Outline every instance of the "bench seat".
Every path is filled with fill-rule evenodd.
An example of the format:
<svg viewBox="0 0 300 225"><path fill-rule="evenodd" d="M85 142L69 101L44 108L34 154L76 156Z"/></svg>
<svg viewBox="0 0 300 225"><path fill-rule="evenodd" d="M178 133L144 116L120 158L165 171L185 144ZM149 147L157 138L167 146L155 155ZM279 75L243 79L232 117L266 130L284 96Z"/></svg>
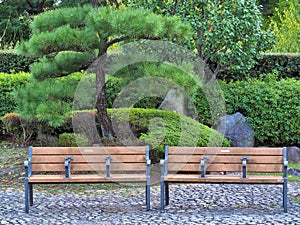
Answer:
<svg viewBox="0 0 300 225"><path fill-rule="evenodd" d="M146 182L147 178L145 174L133 174L112 174L110 178L106 178L105 175L95 174L74 174L69 178L65 178L65 175L61 174L56 174L58 175L33 175L28 179L29 183L35 184L44 183L131 183Z"/></svg>
<svg viewBox="0 0 300 225"><path fill-rule="evenodd" d="M194 174L195 175L187 174L171 174L164 177L164 181L166 182L173 183L178 183L176 182L183 183L245 183L252 184L250 183L257 184L283 184L284 180L281 176L269 176L261 175L263 176L257 175L248 175L247 178L243 178L242 179L240 175L206 175L204 179L198 176L200 175Z"/></svg>

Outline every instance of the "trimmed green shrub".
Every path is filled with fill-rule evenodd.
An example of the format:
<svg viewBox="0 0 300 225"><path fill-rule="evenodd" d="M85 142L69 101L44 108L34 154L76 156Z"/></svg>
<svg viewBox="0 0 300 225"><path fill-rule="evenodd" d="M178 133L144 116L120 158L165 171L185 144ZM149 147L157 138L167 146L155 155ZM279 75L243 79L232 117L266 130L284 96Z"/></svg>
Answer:
<svg viewBox="0 0 300 225"><path fill-rule="evenodd" d="M27 73L22 72L13 74L1 73L0 71L0 103L1 101L0 108L0 116L2 116L6 114L7 113L14 112L16 107L15 99L14 98L12 94L12 92L13 92L20 88L24 86L28 83L29 74Z"/></svg>
<svg viewBox="0 0 300 225"><path fill-rule="evenodd" d="M28 72L29 72L29 65L34 62L34 59L24 56L23 56L11 51L0 51L0 72L9 73Z"/></svg>
<svg viewBox="0 0 300 225"><path fill-rule="evenodd" d="M225 82L221 82L221 87L223 91L226 103L227 114L233 114L237 112L241 112L251 124L255 131L255 146L289 146L293 145L300 146L300 140L300 81L294 79L276 80L276 77L270 74L263 79L255 79L247 81L243 81L231 82L227 84ZM200 122L210 125L212 121L207 102L200 91L194 100L199 102L197 102L198 115L208 115L203 117L200 116Z"/></svg>
<svg viewBox="0 0 300 225"><path fill-rule="evenodd" d="M63 133L59 135L58 146L65 147L71 147L84 146L88 146L88 141L86 137L82 135L78 134L70 133Z"/></svg>
<svg viewBox="0 0 300 225"><path fill-rule="evenodd" d="M262 81L258 80L236 82L227 84L225 97L227 104L228 113L240 112L246 116L254 129L255 133L256 145L275 146L283 146L300 145L300 81L292 79L291 79L277 81L271 80Z"/></svg>
<svg viewBox="0 0 300 225"><path fill-rule="evenodd" d="M132 108L130 109L114 109L113 111L109 110L111 117L115 124L114 129L118 131L124 140L130 140L131 135L138 138L151 146L159 152L163 152L164 146L168 145L173 146L217 146L221 145L225 146L229 146L229 142L220 134L214 130L190 118L173 112L153 109L142 109ZM129 126L132 132L129 132L127 128Z"/></svg>

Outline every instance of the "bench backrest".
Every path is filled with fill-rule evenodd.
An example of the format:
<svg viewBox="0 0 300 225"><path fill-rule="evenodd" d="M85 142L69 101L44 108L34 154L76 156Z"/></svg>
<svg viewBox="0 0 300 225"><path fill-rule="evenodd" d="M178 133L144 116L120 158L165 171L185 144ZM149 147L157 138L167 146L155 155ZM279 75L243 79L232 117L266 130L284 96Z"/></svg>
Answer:
<svg viewBox="0 0 300 225"><path fill-rule="evenodd" d="M110 169L112 173L117 173L137 171L146 171L146 159L149 159L149 148L146 146L129 146L124 147L29 147L29 158L32 162L32 172L64 172L65 168L64 164L67 157L72 157L71 166L71 172L101 172L105 173L106 169L106 159L109 155L112 158L111 163L111 167Z"/></svg>
<svg viewBox="0 0 300 225"><path fill-rule="evenodd" d="M285 148L255 148L223 147L221 148L217 147L166 147L166 151L165 156L168 161L168 173L195 172L201 172L201 164L200 166L201 159L205 157L209 159L206 163L206 172L242 172L242 162L241 158L247 157L249 159L247 162L247 172L283 172L283 159L286 158L286 153Z"/></svg>

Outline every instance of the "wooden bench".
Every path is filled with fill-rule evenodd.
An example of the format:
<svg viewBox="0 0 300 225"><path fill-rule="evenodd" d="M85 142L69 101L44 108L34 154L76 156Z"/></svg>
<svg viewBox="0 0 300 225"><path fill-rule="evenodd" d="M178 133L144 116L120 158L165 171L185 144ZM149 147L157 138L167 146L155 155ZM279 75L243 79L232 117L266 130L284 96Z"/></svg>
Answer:
<svg viewBox="0 0 300 225"><path fill-rule="evenodd" d="M249 184L276 184L283 185L283 202L284 212L287 212L287 168L288 164L286 154L286 148L231 148L193 147L166 147L165 152L165 159L160 161L161 167L161 211L164 211L165 205L169 205L169 183L226 183ZM240 172L238 175L230 172ZM209 173L211 172L218 172L216 173Z"/></svg>
<svg viewBox="0 0 300 225"><path fill-rule="evenodd" d="M151 161L149 155L149 146L133 146L131 147L29 147L29 156L28 160L24 162L25 170L25 211L29 213L29 205L33 206L33 184L39 184L92 183L145 183L146 189L146 208L150 211L150 167Z"/></svg>

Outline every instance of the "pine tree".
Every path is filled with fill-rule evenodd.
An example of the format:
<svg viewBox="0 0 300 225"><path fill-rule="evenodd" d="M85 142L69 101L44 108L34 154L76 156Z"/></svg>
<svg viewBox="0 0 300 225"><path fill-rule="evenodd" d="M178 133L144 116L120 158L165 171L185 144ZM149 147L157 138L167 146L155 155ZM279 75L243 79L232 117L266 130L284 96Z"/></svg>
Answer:
<svg viewBox="0 0 300 225"><path fill-rule="evenodd" d="M106 93L105 76L103 68L106 59L105 54L110 46L122 41L128 41L142 39L161 39L166 38L171 39L175 37L185 37L189 32L189 26L182 23L180 19L174 17L170 18L155 14L147 10L126 8L122 9L114 9L107 7L94 8L91 6L84 6L85 7L65 8L46 12L35 17L31 25L31 29L33 34L29 40L20 44L18 48L21 53L39 58L39 61L31 65L31 72L34 79L41 81L47 79L56 78L66 76L76 71L85 70L98 58L98 64L96 72L96 89L97 98L96 102L97 118L102 126L103 136L114 135L111 122L106 109Z"/></svg>

